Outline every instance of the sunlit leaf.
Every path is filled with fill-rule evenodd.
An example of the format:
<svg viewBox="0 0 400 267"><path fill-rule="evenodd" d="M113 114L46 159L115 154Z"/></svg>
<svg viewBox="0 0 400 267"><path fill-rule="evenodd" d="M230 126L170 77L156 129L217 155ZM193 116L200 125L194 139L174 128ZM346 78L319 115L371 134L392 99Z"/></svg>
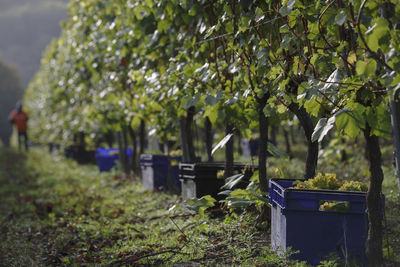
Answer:
<svg viewBox="0 0 400 267"><path fill-rule="evenodd" d="M321 142L323 139L333 127L334 126L335 118L336 117L332 117L328 119L326 118L321 118L314 129L311 140L314 142L316 141Z"/></svg>
<svg viewBox="0 0 400 267"><path fill-rule="evenodd" d="M217 150L224 147L225 145L230 139L233 135L234 134L229 134L227 135L216 145L215 146L212 150L211 154L214 154L216 150Z"/></svg>
<svg viewBox="0 0 400 267"><path fill-rule="evenodd" d="M341 10L335 17L335 22L340 26L341 26L346 22L347 18L347 16L343 10Z"/></svg>
<svg viewBox="0 0 400 267"><path fill-rule="evenodd" d="M237 174L230 177L227 177L225 180L225 185L220 188L222 189L227 189L231 190L237 185L241 182L244 177L244 174Z"/></svg>

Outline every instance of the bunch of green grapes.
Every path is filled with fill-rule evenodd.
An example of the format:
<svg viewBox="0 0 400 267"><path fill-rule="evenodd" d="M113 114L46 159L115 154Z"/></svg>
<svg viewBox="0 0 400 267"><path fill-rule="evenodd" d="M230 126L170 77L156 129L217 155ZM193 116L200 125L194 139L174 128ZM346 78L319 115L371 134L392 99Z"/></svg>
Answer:
<svg viewBox="0 0 400 267"><path fill-rule="evenodd" d="M333 190L346 191L350 191L367 192L368 188L367 184L357 181L346 181L348 180L342 181L336 178L336 174L326 173L327 174L318 173L315 178L304 181L297 181L296 187L291 187L294 189L309 189L313 190L318 189Z"/></svg>
<svg viewBox="0 0 400 267"><path fill-rule="evenodd" d="M217 179L222 179L224 176L224 170L219 170L217 173Z"/></svg>
<svg viewBox="0 0 400 267"><path fill-rule="evenodd" d="M348 202L334 201L327 201L320 205L319 210L322 211L332 211L341 212L345 212L349 211L349 204Z"/></svg>
<svg viewBox="0 0 400 267"><path fill-rule="evenodd" d="M171 160L170 162L170 166L175 166L179 165L179 161L177 160Z"/></svg>
<svg viewBox="0 0 400 267"><path fill-rule="evenodd" d="M336 174L328 173L324 174L320 173L318 173L316 177L312 179L307 180L303 182L298 183L294 188L299 189L318 189L333 190L337 190L342 186L343 182L337 179Z"/></svg>
<svg viewBox="0 0 400 267"><path fill-rule="evenodd" d="M292 189L313 189L311 190L320 189L330 190L349 191L354 191L365 192L369 190L367 184L357 181L342 181L337 178L335 174L328 173L324 175L322 173L318 173L316 177L312 179L307 180L303 182L301 181L296 181L297 185ZM341 201L325 201L320 205L319 210L324 211L347 212L349 209L349 203Z"/></svg>
<svg viewBox="0 0 400 267"><path fill-rule="evenodd" d="M182 154L182 150L179 149L177 150L170 151L169 155L172 156L181 156Z"/></svg>
<svg viewBox="0 0 400 267"><path fill-rule="evenodd" d="M342 191L351 191L366 192L368 191L368 187L365 183L357 181L344 181L343 185L337 190Z"/></svg>

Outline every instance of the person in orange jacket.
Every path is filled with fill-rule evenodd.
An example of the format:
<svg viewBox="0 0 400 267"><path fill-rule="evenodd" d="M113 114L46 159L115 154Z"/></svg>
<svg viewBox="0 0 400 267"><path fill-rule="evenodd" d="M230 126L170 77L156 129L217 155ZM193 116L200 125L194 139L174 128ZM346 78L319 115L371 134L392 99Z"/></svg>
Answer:
<svg viewBox="0 0 400 267"><path fill-rule="evenodd" d="M28 117L27 113L22 110L22 104L19 100L16 105L16 109L12 110L9 116L9 119L10 123L14 124L18 132L18 142L19 148L21 151L22 146L22 142L23 142L26 150L28 150L28 146L27 125Z"/></svg>

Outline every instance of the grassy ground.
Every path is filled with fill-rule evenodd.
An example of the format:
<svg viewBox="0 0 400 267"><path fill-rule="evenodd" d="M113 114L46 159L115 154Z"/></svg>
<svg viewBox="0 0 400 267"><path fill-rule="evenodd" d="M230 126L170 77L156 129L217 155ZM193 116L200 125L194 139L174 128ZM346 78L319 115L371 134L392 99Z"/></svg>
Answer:
<svg viewBox="0 0 400 267"><path fill-rule="evenodd" d="M161 193L147 192L137 181L124 181L114 174L100 174L94 166L79 166L60 157L52 157L42 150L31 151L27 154L20 154L12 150L0 150L0 260L0 266L35 266L84 265L89 264L106 266L139 265L171 265L176 264L197 266L221 264L234 265L258 265L277 266L289 263L285 257L277 257L269 248L268 233L255 227L255 215L248 213L236 216L209 216L201 217L186 210L178 196Z"/></svg>
<svg viewBox="0 0 400 267"><path fill-rule="evenodd" d="M124 180L114 173L99 173L95 166L81 166L60 156L53 156L40 149L20 154L13 150L0 150L0 266L60 266L83 265L110 266L154 265L197 266L232 265L253 266L305 266L305 264L288 260L287 255L278 256L270 250L268 227L255 226L256 213L251 211L229 214L209 213L202 217L187 210L178 196L165 193L154 193L147 191L135 180ZM387 201L387 223L385 238L390 237L387 251L400 252L400 207L396 198L397 192L389 192L397 185L393 175L385 183L385 189L389 194ZM293 167L299 162L292 160L273 160L271 171L280 174L297 176L298 168ZM386 253L393 261L398 253ZM333 266L331 261L324 266Z"/></svg>

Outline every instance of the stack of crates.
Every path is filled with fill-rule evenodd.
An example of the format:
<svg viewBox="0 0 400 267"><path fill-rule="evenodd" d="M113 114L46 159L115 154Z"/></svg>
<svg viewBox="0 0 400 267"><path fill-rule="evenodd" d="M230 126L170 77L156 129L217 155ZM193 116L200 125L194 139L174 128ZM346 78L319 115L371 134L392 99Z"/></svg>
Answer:
<svg viewBox="0 0 400 267"><path fill-rule="evenodd" d="M152 191L171 190L180 192L179 171L179 162L182 158L179 156L169 156L161 155L145 154L141 154L140 157L140 162L142 177L142 183L144 187Z"/></svg>

